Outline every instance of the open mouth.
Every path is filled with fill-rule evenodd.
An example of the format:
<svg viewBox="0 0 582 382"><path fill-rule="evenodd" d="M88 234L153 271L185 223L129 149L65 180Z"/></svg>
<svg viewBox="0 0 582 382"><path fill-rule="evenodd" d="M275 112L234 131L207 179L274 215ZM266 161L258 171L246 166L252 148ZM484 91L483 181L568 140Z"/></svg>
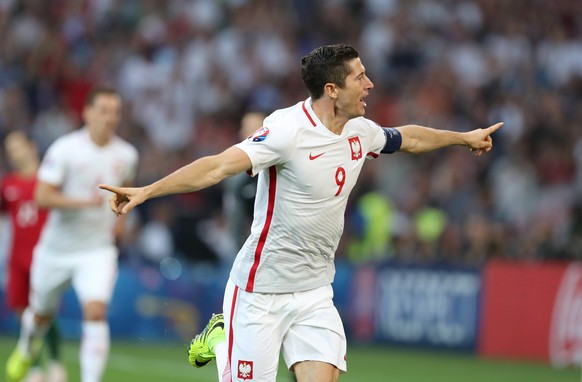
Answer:
<svg viewBox="0 0 582 382"><path fill-rule="evenodd" d="M365 108L367 105L365 101L363 97L362 99L361 97L360 102Z"/></svg>

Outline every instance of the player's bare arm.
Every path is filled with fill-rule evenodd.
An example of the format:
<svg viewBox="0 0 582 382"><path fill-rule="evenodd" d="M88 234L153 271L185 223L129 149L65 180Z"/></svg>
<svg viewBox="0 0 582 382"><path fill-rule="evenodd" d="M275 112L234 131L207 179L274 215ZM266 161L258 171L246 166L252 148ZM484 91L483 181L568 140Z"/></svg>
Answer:
<svg viewBox="0 0 582 382"><path fill-rule="evenodd" d="M40 180L39 179L35 189L35 202L42 208L50 209L54 208L61 209L72 209L96 207L102 204L103 198L96 193L94 197L89 199L79 199L66 196L61 192L60 188L52 184Z"/></svg>
<svg viewBox="0 0 582 382"><path fill-rule="evenodd" d="M492 147L492 142L491 135L503 125L503 123L498 123L489 127L476 129L468 132L456 132L448 130L441 130L415 125L406 125L397 128L402 136L402 144L399 151L416 154L426 152L445 147L455 145L461 145L469 147L472 152L477 156L490 151Z"/></svg>
<svg viewBox="0 0 582 382"><path fill-rule="evenodd" d="M233 146L219 154L201 158L179 169L165 177L147 186L135 188L119 187L107 185L98 186L115 194L109 200L111 210L118 215L127 214L131 209L147 200L165 195L192 192L207 188L218 183L226 178L251 169L251 163L249 157L240 149Z"/></svg>

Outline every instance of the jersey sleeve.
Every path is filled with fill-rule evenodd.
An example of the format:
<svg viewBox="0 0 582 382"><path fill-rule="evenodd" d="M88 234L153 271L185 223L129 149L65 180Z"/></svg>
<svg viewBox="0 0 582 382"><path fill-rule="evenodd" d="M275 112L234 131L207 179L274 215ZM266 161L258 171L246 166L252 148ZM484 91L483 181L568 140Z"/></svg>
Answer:
<svg viewBox="0 0 582 382"><path fill-rule="evenodd" d="M365 119L368 124L370 133L370 148L367 154L366 159L373 159L378 157L386 144L386 136L381 126L371 120Z"/></svg>
<svg viewBox="0 0 582 382"><path fill-rule="evenodd" d="M251 175L255 176L262 170L269 167L286 162L292 155L296 146L296 134L293 130L286 127L276 125L272 127L268 126L266 119L265 125L259 129L245 140L235 145L237 147L245 152L249 157L252 164Z"/></svg>
<svg viewBox="0 0 582 382"><path fill-rule="evenodd" d="M55 186L61 186L65 178L67 165L67 148L63 140L57 140L49 147L43 159L38 172L38 178L39 180Z"/></svg>

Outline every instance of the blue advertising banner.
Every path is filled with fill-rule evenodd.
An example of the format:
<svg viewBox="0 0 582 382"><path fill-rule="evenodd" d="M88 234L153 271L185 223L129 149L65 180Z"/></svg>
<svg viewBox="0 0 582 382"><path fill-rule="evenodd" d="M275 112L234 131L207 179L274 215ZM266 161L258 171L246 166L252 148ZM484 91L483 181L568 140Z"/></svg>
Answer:
<svg viewBox="0 0 582 382"><path fill-rule="evenodd" d="M481 276L477 270L464 270L440 268L421 268L387 265L377 269L365 268L357 270L353 279L352 312L350 332L357 340L374 340L385 343L475 351L476 347L480 297L481 293Z"/></svg>
<svg viewBox="0 0 582 382"><path fill-rule="evenodd" d="M154 266L141 266L131 267L121 264L118 279L108 314L112 338L119 338L145 340L182 340L187 342L205 326L212 313L219 313L222 309L222 299L228 273L224 270L208 266L184 267L173 274L168 274L167 270ZM81 312L78 301L72 289L70 287L63 295L57 318L61 332L65 338L81 338ZM15 316L7 306L3 288L0 288L0 332L16 336L18 331L18 324Z"/></svg>
<svg viewBox="0 0 582 382"><path fill-rule="evenodd" d="M334 285L334 301L344 323L349 340L465 350L473 351L476 347L481 287L481 277L479 271L441 268L426 268L391 265L356 267L338 260ZM178 272L172 272L153 266L129 266L121 264L118 280L109 311L109 320L112 337L143 340L188 340L203 328L211 314L220 312L224 288L228 275L228 270L202 266L185 266ZM59 323L64 337L79 338L81 333L81 311L73 291L69 289L63 297L58 316ZM18 326L13 314L6 306L2 288L0 288L0 333L17 335Z"/></svg>

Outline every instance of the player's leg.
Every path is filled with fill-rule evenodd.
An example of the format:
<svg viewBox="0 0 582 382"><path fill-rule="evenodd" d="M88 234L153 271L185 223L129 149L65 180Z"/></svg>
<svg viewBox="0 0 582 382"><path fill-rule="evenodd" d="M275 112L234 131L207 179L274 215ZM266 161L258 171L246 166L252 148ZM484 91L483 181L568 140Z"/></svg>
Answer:
<svg viewBox="0 0 582 382"><path fill-rule="evenodd" d="M48 351L49 359L48 368L45 379L45 372L41 366L41 359L40 354L32 360L32 367L26 379L27 382L45 381L48 382L65 382L67 379L67 374L65 368L60 362L60 338L57 327L56 321L52 320L45 337L45 346ZM11 266L8 273L7 294L9 306L15 311L20 319L24 310L28 306L30 279L30 266L26 264L20 264L15 261Z"/></svg>
<svg viewBox="0 0 582 382"><path fill-rule="evenodd" d="M10 262L7 280L7 296L8 304L16 313L20 322L23 313L28 305L30 285L30 265L16 259ZM41 356L40 352L32 361L32 365L26 377L26 382L41 382L45 381L45 373L41 363ZM58 382L49 380L45 382ZM17 256L20 254L14 254Z"/></svg>
<svg viewBox="0 0 582 382"><path fill-rule="evenodd" d="M6 296L8 305L17 315L20 318L23 312L28 305L29 300L30 269L20 264L16 261L11 261L8 266L6 290Z"/></svg>
<svg viewBox="0 0 582 382"><path fill-rule="evenodd" d="M213 314L202 332L196 336L190 343L188 351L189 361L191 365L199 368L208 364L212 359L216 358L215 348L218 345L225 342L224 321L223 315L221 314Z"/></svg>
<svg viewBox="0 0 582 382"><path fill-rule="evenodd" d="M46 372L46 382L67 382L67 372L64 366L61 362L61 343L62 341L58 326L56 319L53 319L49 328L45 336L45 345L48 351L49 359Z"/></svg>
<svg viewBox="0 0 582 382"><path fill-rule="evenodd" d="M228 358L228 349L227 345L226 336L225 336L223 341L216 343L214 347L214 351L216 358L216 366L218 374L218 382L223 382L222 378L224 373L227 368Z"/></svg>
<svg viewBox="0 0 582 382"><path fill-rule="evenodd" d="M6 293L8 305L16 314L20 323L24 311L28 305L30 274L30 264L24 264L19 258L11 257L8 267ZM32 365L26 378L27 382L41 381L45 376L40 364L40 357L36 357L32 362ZM19 256L19 254L13 254L13 256Z"/></svg>
<svg viewBox="0 0 582 382"><path fill-rule="evenodd" d="M286 298L292 298L291 294L271 294L249 293L239 289L229 280L226 287L223 306L227 341L227 358L226 367L222 377L222 381L245 381L252 380L270 382L276 382L281 345L287 329L290 325L293 317L287 309Z"/></svg>
<svg viewBox="0 0 582 382"><path fill-rule="evenodd" d="M109 353L110 343L109 325L107 321L107 311L117 277L117 252L115 248L108 248L102 250L84 253L75 255L76 266L74 271L72 283L81 305L83 314L82 337L80 350L81 382L99 382L105 369Z"/></svg>
<svg viewBox="0 0 582 382"><path fill-rule="evenodd" d="M20 320L21 326L20 335L17 346L11 354L7 362L6 370L7 381L13 381L40 382L44 381L44 371L40 362L40 355L42 346L41 333L44 326L41 322L35 323L35 317L31 310L27 309L23 313Z"/></svg>
<svg viewBox="0 0 582 382"><path fill-rule="evenodd" d="M314 290L295 294L300 309L297 315L297 319L289 329L283 342L283 356L286 363L295 375L298 382L324 381L334 382L338 380L340 372L346 372L346 339L340 316L332 302L333 294L332 287L328 285Z"/></svg>
<svg viewBox="0 0 582 382"><path fill-rule="evenodd" d="M52 256L37 250L31 269L30 294L30 306L22 313L20 334L17 346L9 358L6 367L6 373L8 381L20 381L24 378L33 362L38 355L42 346L42 339L51 322L53 316L56 311L63 289L67 287L71 270L65 266Z"/></svg>
<svg viewBox="0 0 582 382"><path fill-rule="evenodd" d="M81 382L100 382L105 369L109 353L110 345L110 339L109 326L106 319L107 315L107 305L101 301L89 300L82 303L83 316L82 333L82 337L79 354L81 370Z"/></svg>
<svg viewBox="0 0 582 382"><path fill-rule="evenodd" d="M300 382L338 382L340 371L332 364L316 361L304 361L298 363L293 366L293 371L296 377L296 380Z"/></svg>

